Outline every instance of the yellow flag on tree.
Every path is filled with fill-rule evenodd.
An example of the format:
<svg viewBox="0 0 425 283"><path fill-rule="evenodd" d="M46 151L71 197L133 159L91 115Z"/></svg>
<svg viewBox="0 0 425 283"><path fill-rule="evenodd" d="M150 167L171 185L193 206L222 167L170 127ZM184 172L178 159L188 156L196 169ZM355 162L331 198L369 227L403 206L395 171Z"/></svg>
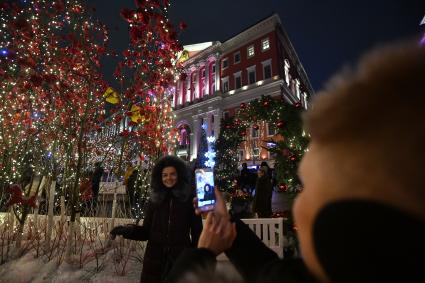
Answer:
<svg viewBox="0 0 425 283"><path fill-rule="evenodd" d="M120 97L118 93L111 87L110 88L109 86L103 95L104 99L105 97L106 102L113 104L118 104L120 101Z"/></svg>

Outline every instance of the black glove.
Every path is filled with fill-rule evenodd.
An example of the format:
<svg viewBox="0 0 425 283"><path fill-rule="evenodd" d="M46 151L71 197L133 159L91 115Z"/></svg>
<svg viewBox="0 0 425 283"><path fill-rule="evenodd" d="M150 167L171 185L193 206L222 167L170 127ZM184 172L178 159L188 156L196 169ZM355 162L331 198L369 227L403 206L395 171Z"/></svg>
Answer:
<svg viewBox="0 0 425 283"><path fill-rule="evenodd" d="M128 224L130 225L121 226L117 226L113 228L110 232L111 236L113 239L118 235L120 235L124 237L124 238L128 238L133 232L134 226L134 224Z"/></svg>

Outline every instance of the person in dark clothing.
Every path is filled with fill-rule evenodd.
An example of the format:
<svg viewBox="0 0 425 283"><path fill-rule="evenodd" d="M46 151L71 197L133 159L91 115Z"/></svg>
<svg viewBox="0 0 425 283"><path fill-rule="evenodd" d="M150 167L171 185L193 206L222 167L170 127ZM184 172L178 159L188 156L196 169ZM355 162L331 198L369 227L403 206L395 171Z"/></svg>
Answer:
<svg viewBox="0 0 425 283"><path fill-rule="evenodd" d="M143 241L148 241L144 258L141 279L142 283L164 282L174 262L184 249L191 247L196 247L200 233L202 229L202 222L201 217L196 215L192 206L192 199L194 195L190 173L186 165L180 158L172 156L167 156L160 159L153 168L151 185L152 191L150 199L145 210L145 216L142 226L135 225L117 226L110 232L112 236L121 235L127 239Z"/></svg>
<svg viewBox="0 0 425 283"><path fill-rule="evenodd" d="M99 192L101 179L103 175L104 171L103 166L102 168L101 162L96 162L95 165L95 169L92 176L91 180L91 184L92 192L93 193L91 201L92 211L94 214L96 213L97 203Z"/></svg>
<svg viewBox="0 0 425 283"><path fill-rule="evenodd" d="M204 196L203 201L215 200L214 199L214 188L209 184L205 184L204 189Z"/></svg>
<svg viewBox="0 0 425 283"><path fill-rule="evenodd" d="M271 181L267 173L267 169L265 166L260 168L258 171L258 176L256 186L256 192L253 205L253 212L257 213L259 218L266 218L271 217L272 213L271 203L272 193L272 186Z"/></svg>
<svg viewBox="0 0 425 283"><path fill-rule="evenodd" d="M425 71L425 49L412 44L379 49L366 58L348 80L340 78L327 93L317 95L314 106L309 108L304 120L311 137L309 149L305 154L299 168L299 174L304 186L302 192L298 195L293 208L302 258L297 260L281 260L269 249L239 220L233 225L218 191L215 211L209 214L198 244L198 249L183 254L170 274L170 278L175 278L208 264L214 264L216 255L224 252L248 282L319 282L324 283L425 282L423 267L425 263L425 200L423 170L425 135L425 119L423 87L423 75Z"/></svg>
<svg viewBox="0 0 425 283"><path fill-rule="evenodd" d="M274 174L275 176L275 170L269 166L267 162L265 161L263 161L262 163L261 161L260 168L262 167L266 167L267 171L267 175L268 175L271 181L272 185L273 188L276 184L276 180Z"/></svg>
<svg viewBox="0 0 425 283"><path fill-rule="evenodd" d="M239 181L239 185L242 190L246 191L251 194L254 188L256 180L256 178L255 174L250 171L247 166L247 163L243 162L245 163L242 163L242 168L240 172Z"/></svg>
<svg viewBox="0 0 425 283"><path fill-rule="evenodd" d="M130 207L134 207L135 205L135 189L137 178L139 172L138 169L134 169L128 179L126 184L127 194L129 198Z"/></svg>

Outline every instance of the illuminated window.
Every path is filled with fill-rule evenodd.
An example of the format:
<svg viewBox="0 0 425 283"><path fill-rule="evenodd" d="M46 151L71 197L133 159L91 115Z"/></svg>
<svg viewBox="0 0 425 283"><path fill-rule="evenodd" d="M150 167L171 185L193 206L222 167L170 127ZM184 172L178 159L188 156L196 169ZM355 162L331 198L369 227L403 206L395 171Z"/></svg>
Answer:
<svg viewBox="0 0 425 283"><path fill-rule="evenodd" d="M251 134L252 138L258 138L259 136L259 129L251 128Z"/></svg>
<svg viewBox="0 0 425 283"><path fill-rule="evenodd" d="M244 160L244 150L239 150L238 155L238 160L240 161Z"/></svg>
<svg viewBox="0 0 425 283"><path fill-rule="evenodd" d="M262 40L262 51L266 51L266 50L270 49L270 43L269 38L266 38Z"/></svg>
<svg viewBox="0 0 425 283"><path fill-rule="evenodd" d="M260 155L260 149L258 148L253 148L253 156L254 158L258 158Z"/></svg>
<svg viewBox="0 0 425 283"><path fill-rule="evenodd" d="M249 58L254 56L255 54L255 52L254 45L252 45L248 47L247 50L247 57Z"/></svg>

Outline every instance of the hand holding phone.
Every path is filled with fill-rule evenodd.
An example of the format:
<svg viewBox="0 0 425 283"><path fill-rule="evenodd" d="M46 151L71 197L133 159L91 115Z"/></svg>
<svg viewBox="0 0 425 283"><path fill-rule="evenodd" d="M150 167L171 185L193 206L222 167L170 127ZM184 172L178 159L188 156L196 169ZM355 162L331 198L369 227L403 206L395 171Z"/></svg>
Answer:
<svg viewBox="0 0 425 283"><path fill-rule="evenodd" d="M214 177L212 169L207 168L203 169L198 169L195 171L196 185L196 190L198 202L198 208L202 211L209 211L214 209L215 203L215 194Z"/></svg>

